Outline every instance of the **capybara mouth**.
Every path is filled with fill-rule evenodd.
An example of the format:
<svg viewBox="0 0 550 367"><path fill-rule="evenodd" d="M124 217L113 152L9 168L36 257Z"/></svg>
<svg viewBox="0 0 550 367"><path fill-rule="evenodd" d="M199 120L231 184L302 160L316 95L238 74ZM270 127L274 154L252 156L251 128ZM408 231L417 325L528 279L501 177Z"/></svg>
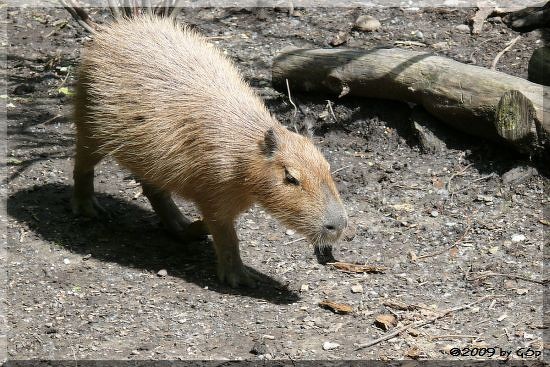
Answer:
<svg viewBox="0 0 550 367"><path fill-rule="evenodd" d="M336 261L332 253L332 245L328 244L315 244L314 247L314 253L316 257L319 264L325 264Z"/></svg>
<svg viewBox="0 0 550 367"><path fill-rule="evenodd" d="M336 231L332 230L328 231L324 228L323 228L310 238L314 246L314 253L317 259L320 264L324 264L336 261L332 253L332 249L333 245L337 243L341 236L343 230L338 230Z"/></svg>

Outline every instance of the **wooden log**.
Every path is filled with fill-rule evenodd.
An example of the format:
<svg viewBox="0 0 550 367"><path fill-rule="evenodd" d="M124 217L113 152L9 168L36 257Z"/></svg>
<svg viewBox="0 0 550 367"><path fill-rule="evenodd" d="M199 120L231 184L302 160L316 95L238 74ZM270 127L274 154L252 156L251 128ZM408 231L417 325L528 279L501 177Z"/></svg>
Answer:
<svg viewBox="0 0 550 367"><path fill-rule="evenodd" d="M481 67L465 64L443 57L428 53L394 48L380 48L368 50L338 49L308 49L286 48L274 60L272 70L273 86L286 94L286 80L288 79L291 91L297 91L333 94L337 96L350 95L406 101L422 105L427 111L440 120L464 132L502 142L507 142L521 151L536 154L547 148L550 135L550 91L544 90L542 86L514 76ZM519 92L511 97L512 91Z"/></svg>
<svg viewBox="0 0 550 367"><path fill-rule="evenodd" d="M545 46L535 49L529 61L528 70L528 79L532 82L548 86L550 86L550 46Z"/></svg>

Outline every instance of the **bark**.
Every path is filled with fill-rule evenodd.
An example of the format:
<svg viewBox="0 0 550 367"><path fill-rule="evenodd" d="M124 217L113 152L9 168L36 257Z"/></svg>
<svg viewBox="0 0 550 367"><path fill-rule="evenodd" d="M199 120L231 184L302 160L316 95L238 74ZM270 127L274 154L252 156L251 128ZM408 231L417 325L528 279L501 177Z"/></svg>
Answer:
<svg viewBox="0 0 550 367"><path fill-rule="evenodd" d="M550 98L547 89L545 94L543 86L500 72L462 63L443 57L427 53L394 48L380 48L368 50L334 49L284 49L273 61L272 76L274 86L286 94L286 78L292 91L327 93L342 97L347 94L366 97L399 100L419 104L440 120L464 132L502 142L507 142L523 152L538 154L547 146L550 135Z"/></svg>

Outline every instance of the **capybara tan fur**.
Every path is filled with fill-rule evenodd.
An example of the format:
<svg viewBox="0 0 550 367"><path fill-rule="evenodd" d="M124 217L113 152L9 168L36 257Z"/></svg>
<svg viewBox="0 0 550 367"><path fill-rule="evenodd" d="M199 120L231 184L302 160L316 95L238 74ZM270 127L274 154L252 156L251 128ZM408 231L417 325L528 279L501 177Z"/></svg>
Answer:
<svg viewBox="0 0 550 367"><path fill-rule="evenodd" d="M77 129L77 144L74 171L73 211L77 214L93 217L103 210L93 195L94 166L106 155L110 155L140 178L145 194L163 223L172 232L183 238L208 233L212 234L217 257L217 267L220 280L232 286L255 286L259 278L244 267L240 257L235 222L239 215L257 202L284 224L307 237L317 249L330 246L338 240L347 224L346 213L331 175L329 165L310 139L287 129L270 114L261 100L245 82L231 61L196 32L177 25L171 20L152 16L139 16L129 19L120 19L101 29L83 52L75 101L75 121ZM183 216L171 198L171 193L194 202L202 213L203 220L192 223Z"/></svg>

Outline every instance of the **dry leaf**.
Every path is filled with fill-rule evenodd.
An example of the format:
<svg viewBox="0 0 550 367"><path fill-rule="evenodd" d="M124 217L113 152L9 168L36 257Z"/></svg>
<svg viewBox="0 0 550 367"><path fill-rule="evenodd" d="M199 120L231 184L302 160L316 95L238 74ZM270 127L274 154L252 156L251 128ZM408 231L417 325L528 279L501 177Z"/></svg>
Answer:
<svg viewBox="0 0 550 367"><path fill-rule="evenodd" d="M454 258L457 256L458 252L458 248L456 246L449 248L449 257Z"/></svg>
<svg viewBox="0 0 550 367"><path fill-rule="evenodd" d="M394 315L388 314L383 314L376 316L374 324L378 327L386 331L393 327L397 325L397 320Z"/></svg>
<svg viewBox="0 0 550 367"><path fill-rule="evenodd" d="M373 266L358 264L349 263L341 262L334 262L332 263L328 263L328 265L331 265L338 270L348 273L382 273L387 269L382 266Z"/></svg>
<svg viewBox="0 0 550 367"><path fill-rule="evenodd" d="M445 183L439 178L437 177L433 177L432 179L432 183L434 187L434 188L439 189L443 189L445 187Z"/></svg>
<svg viewBox="0 0 550 367"><path fill-rule="evenodd" d="M420 356L420 350L416 347L412 347L404 354L408 357L414 359L418 359Z"/></svg>
<svg viewBox="0 0 550 367"><path fill-rule="evenodd" d="M413 205L409 203L404 203L400 204L396 204L392 205L389 206L398 211L400 211L413 212L415 209Z"/></svg>
<svg viewBox="0 0 550 367"><path fill-rule="evenodd" d="M331 301L326 300L319 303L319 306L322 308L328 309L338 314L347 314L352 312L352 307L348 305L338 303Z"/></svg>
<svg viewBox="0 0 550 367"><path fill-rule="evenodd" d="M415 305L407 304L403 302L394 300L389 300L384 302L383 301L383 305L394 309L406 311L409 310L413 310L417 308L419 308Z"/></svg>

